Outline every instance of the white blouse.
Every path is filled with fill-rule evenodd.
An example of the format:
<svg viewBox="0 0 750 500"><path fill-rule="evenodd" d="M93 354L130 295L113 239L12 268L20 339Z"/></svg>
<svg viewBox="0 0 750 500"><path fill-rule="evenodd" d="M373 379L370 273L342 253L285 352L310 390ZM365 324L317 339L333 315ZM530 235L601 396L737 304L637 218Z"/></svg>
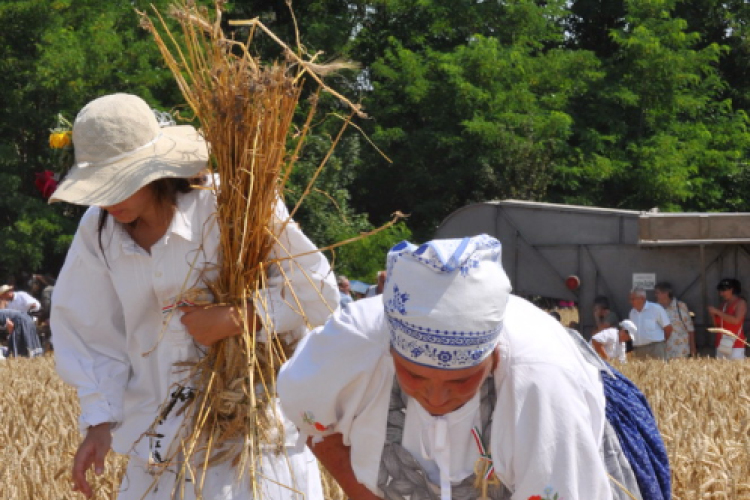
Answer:
<svg viewBox="0 0 750 500"><path fill-rule="evenodd" d="M569 335L554 318L522 299L512 295L508 304L499 346L500 362L493 375L497 398L491 430L490 450L498 478L511 490L513 500L525 500L534 495L575 499L611 500L612 494L600 450L605 419L605 400L599 370L587 363ZM350 446L352 467L359 481L376 494L380 494L377 481L387 424L386 420L395 369L389 350L390 337L383 309L382 298L378 296L353 303L345 310L337 311L325 326L314 331L301 342L292 358L283 366L278 378L278 391L285 414L306 434L314 439L341 432L345 446ZM480 453L470 431L480 422L478 395L460 409L441 417L432 417L409 398L402 445L424 466L431 481L440 486L447 479L453 484L472 474Z"/></svg>
<svg viewBox="0 0 750 500"><path fill-rule="evenodd" d="M100 208L91 207L83 217L56 285L52 299L51 325L54 339L57 370L64 380L77 388L81 406L80 429L104 422L114 422L113 447L115 451L149 459L148 440L140 439L155 419L159 408L168 398L175 384L183 382L188 372L174 364L197 359L201 351L180 321L181 314L175 306L190 300L194 291L202 291L203 298L211 298L204 284L215 277L219 250L219 233L215 218L215 197L211 190L195 190L178 196L177 210L165 235L147 252L133 241L122 226L109 217L100 237L97 230ZM253 297L255 310L265 325L272 320L276 331L299 339L310 327L322 324L338 304L338 291L327 260L293 222L285 223L289 217L285 206L279 201L272 229L277 238L268 261L280 260L268 268L267 287ZM303 309L310 324L305 324L299 309Z"/></svg>
<svg viewBox="0 0 750 500"><path fill-rule="evenodd" d="M626 344L619 340L619 329L615 327L611 328L607 328L592 336L591 342L597 341L602 345L610 360L615 359L622 363L627 363Z"/></svg>

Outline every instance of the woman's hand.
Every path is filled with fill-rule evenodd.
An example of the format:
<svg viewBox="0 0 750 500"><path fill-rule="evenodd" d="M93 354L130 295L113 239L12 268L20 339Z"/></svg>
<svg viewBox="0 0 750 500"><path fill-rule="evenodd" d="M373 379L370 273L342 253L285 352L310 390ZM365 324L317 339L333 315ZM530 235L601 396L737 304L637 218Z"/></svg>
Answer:
<svg viewBox="0 0 750 500"><path fill-rule="evenodd" d="M112 440L110 423L103 423L98 425L90 427L84 440L79 446L74 458L72 473L73 487L73 491L79 491L89 498L93 495L93 491L86 478L86 474L89 468L94 464L94 471L97 475L101 475L104 470L104 464L106 456L110 449Z"/></svg>
<svg viewBox="0 0 750 500"><path fill-rule="evenodd" d="M708 310L711 315L720 316L722 311L717 308L713 306L708 306Z"/></svg>
<svg viewBox="0 0 750 500"><path fill-rule="evenodd" d="M201 345L210 346L222 339L238 335L242 332L240 315L234 306L226 306L209 305L205 306L183 306L178 309L184 313L181 320L190 335ZM254 314L252 307L248 306L247 314Z"/></svg>

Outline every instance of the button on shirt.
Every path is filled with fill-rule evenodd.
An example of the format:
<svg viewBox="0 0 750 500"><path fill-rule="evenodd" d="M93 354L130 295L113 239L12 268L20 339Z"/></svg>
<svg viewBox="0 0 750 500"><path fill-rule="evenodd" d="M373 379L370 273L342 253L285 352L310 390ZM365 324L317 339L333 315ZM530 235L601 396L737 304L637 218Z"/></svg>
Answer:
<svg viewBox="0 0 750 500"><path fill-rule="evenodd" d="M656 303L646 301L643 308L640 312L633 308L630 312L629 318L637 327L637 331L633 343L634 346L644 346L656 342L661 342L665 340L664 331L665 327L671 325L668 315L662 306Z"/></svg>
<svg viewBox="0 0 750 500"><path fill-rule="evenodd" d="M120 453L128 453L145 459L148 455L146 439L140 439L155 419L158 410L174 389L172 384L185 382L186 372L174 364L197 359L200 355L199 349L182 324L177 306L186 301L203 302L212 300L205 284L216 277L219 248L219 233L215 218L215 196L211 190L195 190L178 196L177 210L165 235L147 252L133 241L122 226L109 217L100 237L97 230L100 208L91 207L83 217L54 290L51 325L55 341L57 369L63 380L77 388L81 406L81 429L104 422L114 422L113 448ZM273 323L275 330L292 338L301 337L309 326L323 323L338 302L338 291L327 261L293 222L289 222L286 207L279 202L271 229L278 237L268 261L279 259L277 264L267 266L266 288L252 294L255 310L264 325Z"/></svg>

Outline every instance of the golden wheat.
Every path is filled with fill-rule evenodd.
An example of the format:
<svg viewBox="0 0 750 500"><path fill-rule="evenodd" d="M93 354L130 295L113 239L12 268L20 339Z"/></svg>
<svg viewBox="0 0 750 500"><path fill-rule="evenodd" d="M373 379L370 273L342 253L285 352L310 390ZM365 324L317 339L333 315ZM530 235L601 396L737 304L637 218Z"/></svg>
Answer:
<svg viewBox="0 0 750 500"><path fill-rule="evenodd" d="M669 455L672 471L673 500L719 499L750 500L750 363L706 358L669 361L634 361L620 367L624 373L640 387L649 401L658 421Z"/></svg>
<svg viewBox="0 0 750 500"><path fill-rule="evenodd" d="M750 500L750 363L700 359L665 362L637 361L618 367L639 386L647 396L657 418L668 450L672 468L673 500L717 499ZM78 403L74 390L64 385L54 372L53 358L11 359L0 363L0 380L4 380L0 403L0 500L58 500L83 498L70 491L70 466L80 438L77 428ZM126 458L110 454L103 475L95 480L96 499L113 499L127 462ZM329 484L327 499L336 500L343 498L335 484Z"/></svg>

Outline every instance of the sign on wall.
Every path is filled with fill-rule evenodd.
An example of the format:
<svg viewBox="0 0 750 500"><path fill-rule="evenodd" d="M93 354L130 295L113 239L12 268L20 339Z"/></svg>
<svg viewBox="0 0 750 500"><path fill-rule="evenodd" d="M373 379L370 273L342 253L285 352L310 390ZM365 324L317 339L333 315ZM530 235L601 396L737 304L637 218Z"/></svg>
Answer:
<svg viewBox="0 0 750 500"><path fill-rule="evenodd" d="M656 273L633 273L632 288L641 288L645 290L653 290L655 286L656 282Z"/></svg>

